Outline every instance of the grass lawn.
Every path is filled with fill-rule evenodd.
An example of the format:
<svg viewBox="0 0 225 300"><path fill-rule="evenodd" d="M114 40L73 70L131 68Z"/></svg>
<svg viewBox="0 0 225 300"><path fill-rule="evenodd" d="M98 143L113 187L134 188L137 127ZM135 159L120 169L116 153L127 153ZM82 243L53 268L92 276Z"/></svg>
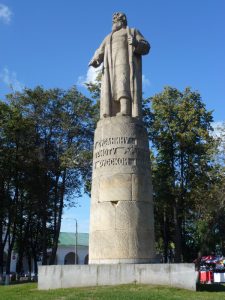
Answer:
<svg viewBox="0 0 225 300"><path fill-rule="evenodd" d="M21 284L6 286L0 286L0 299L3 300L49 300L61 300L84 299L88 300L93 299L106 299L104 300L117 299L121 300L125 299L130 300L136 299L151 300L168 300L172 299L193 300L200 299L204 300L211 299L217 300L218 299L225 299L225 291L224 287L216 288L217 292L214 287L206 287L210 291L199 291L197 292L174 288L164 287L166 286L142 285L129 285L98 287L82 288L62 289L46 291L37 291L37 284L33 283L27 283L25 284Z"/></svg>

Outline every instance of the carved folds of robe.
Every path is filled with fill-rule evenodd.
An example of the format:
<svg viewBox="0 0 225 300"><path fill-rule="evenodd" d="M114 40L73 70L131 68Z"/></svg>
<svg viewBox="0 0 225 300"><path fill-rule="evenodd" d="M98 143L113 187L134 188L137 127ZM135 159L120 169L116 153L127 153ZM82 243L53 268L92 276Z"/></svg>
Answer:
<svg viewBox="0 0 225 300"><path fill-rule="evenodd" d="M102 87L101 88L100 117L107 116L115 116L120 110L120 104L119 100L122 98L130 99L131 103L131 117L140 117L141 115L142 80L142 72L141 55L144 55L148 53L150 49L150 45L144 38L139 31L135 29L132 29L128 28L123 28L108 35L104 40L97 51L95 53L93 58L103 63ZM136 46L128 45L127 36L131 35L137 42Z"/></svg>

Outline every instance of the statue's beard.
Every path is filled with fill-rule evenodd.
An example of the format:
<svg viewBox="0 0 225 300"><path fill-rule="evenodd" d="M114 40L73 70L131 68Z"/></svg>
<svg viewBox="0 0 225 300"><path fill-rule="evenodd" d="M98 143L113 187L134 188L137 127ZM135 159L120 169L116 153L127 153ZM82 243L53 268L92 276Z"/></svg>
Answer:
<svg viewBox="0 0 225 300"><path fill-rule="evenodd" d="M112 32L115 32L121 29L121 28L125 27L123 23L121 22L116 22L118 23L113 23L112 30Z"/></svg>

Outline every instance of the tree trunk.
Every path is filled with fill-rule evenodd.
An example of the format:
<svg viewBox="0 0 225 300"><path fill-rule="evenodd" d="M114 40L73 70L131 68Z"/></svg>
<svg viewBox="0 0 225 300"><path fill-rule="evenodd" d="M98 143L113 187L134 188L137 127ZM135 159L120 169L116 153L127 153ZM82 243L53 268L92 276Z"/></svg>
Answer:
<svg viewBox="0 0 225 300"><path fill-rule="evenodd" d="M6 272L5 285L8 285L10 282L10 274L11 262L12 248L10 245L7 252L6 265Z"/></svg>
<svg viewBox="0 0 225 300"><path fill-rule="evenodd" d="M165 207L164 206L163 215L163 235L164 251L164 263L167 263L168 261L168 236L167 219Z"/></svg>
<svg viewBox="0 0 225 300"><path fill-rule="evenodd" d="M17 273L21 273L23 268L23 264L24 252L24 247L20 247L18 254L18 257L16 267L16 271Z"/></svg>
<svg viewBox="0 0 225 300"><path fill-rule="evenodd" d="M0 285L2 281L3 272L4 256L4 249L3 242L2 238L3 240L3 236L2 223L0 219L1 224L0 222Z"/></svg>
<svg viewBox="0 0 225 300"><path fill-rule="evenodd" d="M42 224L42 256L43 254L42 259L42 265L47 265L47 235L46 220L44 216Z"/></svg>
<svg viewBox="0 0 225 300"><path fill-rule="evenodd" d="M174 207L174 235L175 249L175 253L174 262L178 263L182 262L182 245L181 232L181 228L178 215L178 209L177 200L175 200Z"/></svg>
<svg viewBox="0 0 225 300"><path fill-rule="evenodd" d="M28 273L29 273L28 278L29 282L31 279L32 265L32 261L31 256L29 251L27 254L28 268Z"/></svg>
<svg viewBox="0 0 225 300"><path fill-rule="evenodd" d="M8 235L8 248L6 262L6 276L5 283L6 285L9 284L9 280L11 264L11 259L12 251L14 246L15 240L16 227L16 223L14 222L11 232L13 233L9 234ZM8 226L9 230L10 230L11 227L10 222Z"/></svg>
<svg viewBox="0 0 225 300"><path fill-rule="evenodd" d="M4 261L4 251L7 238L8 232L4 232L4 217L5 219L4 210L4 199L5 201L4 194L5 196L4 187L4 181L1 181L0 199L1 200L0 209L0 285L2 281L3 282Z"/></svg>
<svg viewBox="0 0 225 300"><path fill-rule="evenodd" d="M48 236L47 231L47 216L48 198L48 191L49 193L48 184L48 179L46 174L45 176L45 186L44 201L42 209L42 256L43 254L42 261L42 265L47 265L48 261L46 260L48 259L47 250L48 245L47 240Z"/></svg>
<svg viewBox="0 0 225 300"><path fill-rule="evenodd" d="M35 276L34 274L34 279L32 280L37 281L38 266L37 263L37 257L36 250L35 252L36 247L32 247L33 265L34 263L33 268L33 269Z"/></svg>
<svg viewBox="0 0 225 300"><path fill-rule="evenodd" d="M66 169L63 173L62 184L59 198L60 200L58 211L58 215L56 219L55 220L56 224L55 225L54 239L52 249L51 255L49 263L51 265L55 264L56 258L56 254L57 252L59 235L60 231L62 214L63 210L64 198L65 189L66 181ZM56 210L55 213L56 215Z"/></svg>

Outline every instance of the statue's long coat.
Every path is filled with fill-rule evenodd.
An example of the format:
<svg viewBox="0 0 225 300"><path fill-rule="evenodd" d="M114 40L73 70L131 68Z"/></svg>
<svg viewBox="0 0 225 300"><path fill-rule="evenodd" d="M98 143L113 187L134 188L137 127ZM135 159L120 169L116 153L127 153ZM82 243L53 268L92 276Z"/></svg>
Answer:
<svg viewBox="0 0 225 300"><path fill-rule="evenodd" d="M125 48L123 47L116 50L120 53L120 61L124 56L123 63L125 60L124 70L117 66L120 65L116 62L118 55L113 53L112 44L113 34L117 34L117 32L109 34L102 43L95 53L93 59L103 63L103 70L101 91L100 112L100 117L107 116L114 116L119 111L118 107L120 98L125 97L131 99L131 113L132 117L140 117L141 115L142 82L142 62L141 55L147 54L149 52L150 46L148 42L144 38L139 31L135 29L131 29L127 27L125 32L126 36L129 35L133 36L137 42L135 48L127 43ZM124 90L124 95L120 90Z"/></svg>

